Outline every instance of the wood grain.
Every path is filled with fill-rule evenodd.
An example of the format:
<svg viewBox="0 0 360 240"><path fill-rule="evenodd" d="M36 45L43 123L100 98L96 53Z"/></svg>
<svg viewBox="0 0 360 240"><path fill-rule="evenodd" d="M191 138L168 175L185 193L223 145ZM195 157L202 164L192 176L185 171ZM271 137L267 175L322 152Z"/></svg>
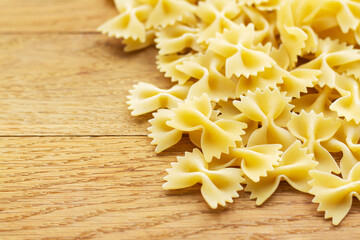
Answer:
<svg viewBox="0 0 360 240"><path fill-rule="evenodd" d="M155 68L155 50L151 48L131 54L123 54L121 41L107 38L95 32L97 26L117 13L111 0L0 0L0 239L215 239L357 239L360 233L360 202L355 200L352 210L340 226L334 227L329 220L323 220L323 213L316 212L317 205L311 202L312 196L295 191L286 184L282 184L276 193L262 207L256 207L248 193L241 192L239 198L227 208L211 210L202 199L198 186L176 191L161 190L165 170L176 157L194 148L186 138L180 143L164 153L156 155L146 135L150 114L142 117L131 117L125 103L127 92L138 81L150 82L162 87L170 87L169 82Z"/></svg>
<svg viewBox="0 0 360 240"><path fill-rule="evenodd" d="M94 34L82 34L78 35L66 34L42 34L38 35L27 34L25 35L3 35L0 39L0 105L0 135L56 135L60 134L73 135L143 135L148 133L146 129L148 125L147 120L151 115L133 118L125 103L128 92L132 85L141 81L150 82L162 87L169 87L171 83L156 70L155 61L155 49L151 48L130 54L124 54L120 40L109 39L105 36Z"/></svg>
<svg viewBox="0 0 360 240"><path fill-rule="evenodd" d="M285 184L261 207L256 207L255 202L249 199L249 194L242 192L239 198L226 209L212 210L207 206L200 195L198 186L183 190L167 191L161 189L162 178L176 155L182 155L185 150L193 149L186 139L177 146L162 154L156 156L148 138L142 137L31 137L27 138L15 137L2 137L0 141L2 147L0 158L1 185L0 200L0 240L6 237L22 239L25 235L27 239L156 239L309 239L323 236L332 239L355 239L360 233L360 203L355 203L353 209L346 219L337 227L333 227L330 221L323 220L323 215L316 212L316 204L311 203L312 196L297 192Z"/></svg>
<svg viewBox="0 0 360 240"><path fill-rule="evenodd" d="M6 33L43 32L94 32L99 25L117 14L117 13L112 0L0 0L0 32Z"/></svg>

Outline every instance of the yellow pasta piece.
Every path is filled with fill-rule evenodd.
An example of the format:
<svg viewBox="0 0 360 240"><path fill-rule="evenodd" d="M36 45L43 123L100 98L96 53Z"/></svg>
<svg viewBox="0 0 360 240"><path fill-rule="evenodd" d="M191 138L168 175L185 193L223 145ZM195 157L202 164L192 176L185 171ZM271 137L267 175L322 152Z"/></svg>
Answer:
<svg viewBox="0 0 360 240"><path fill-rule="evenodd" d="M147 19L145 26L149 29L154 28L161 27L163 28L169 25L173 25L177 21L182 20L185 15L189 12L193 12L194 8L191 4L184 0L140 0L138 1L146 2L153 8Z"/></svg>
<svg viewBox="0 0 360 240"><path fill-rule="evenodd" d="M237 192L243 189L241 185L244 181L241 170L237 168L225 168L217 170L209 170L208 164L201 152L197 149L194 149L192 153L186 152L184 157L178 157L178 163L172 163L172 168L166 170L169 174L163 178L168 182L163 184L163 189L177 189L189 187L197 183L201 183L201 193L205 200L211 208L217 208L218 205L225 206L226 202L232 203L234 198L239 196Z"/></svg>
<svg viewBox="0 0 360 240"><path fill-rule="evenodd" d="M289 66L293 67L297 61L297 56L301 55L302 51L306 46L305 42L308 37L305 31L300 27L296 26L295 15L299 17L299 14L303 14L297 6L293 6L295 1L289 0L285 0L277 12L277 25L280 35L281 40L286 51L288 56L284 55L283 57L289 59ZM292 12L296 9L297 13Z"/></svg>
<svg viewBox="0 0 360 240"><path fill-rule="evenodd" d="M248 141L248 140L251 135L258 127L258 122L252 121L252 120L248 118L242 113L233 105L233 101L229 101L223 102L225 101L221 101L218 103L220 107L218 109L220 113L219 118L225 119L229 119L242 122L247 124L247 128L243 130L246 132L242 135L242 139L241 141L243 145L247 145Z"/></svg>
<svg viewBox="0 0 360 240"><path fill-rule="evenodd" d="M254 24L255 31L254 36L254 43L261 43L265 44L269 42L277 48L278 44L276 37L277 32L276 23L276 13L264 13L253 7L242 6L242 10L243 10L237 18L233 20L236 24L241 25L247 25L250 23Z"/></svg>
<svg viewBox="0 0 360 240"><path fill-rule="evenodd" d="M317 69L321 71L317 84L322 87L326 84L326 85L334 89L335 85L337 72L335 69L341 65L341 71L347 72L347 66L349 66L349 74L357 74L353 67L357 66L360 67L360 49L354 49L353 46L347 46L346 44L342 44L337 41L326 39L324 40L319 40L319 43L316 52L314 53L316 58L298 67L300 68L313 69ZM359 70L356 71L359 72Z"/></svg>
<svg viewBox="0 0 360 240"><path fill-rule="evenodd" d="M304 111L301 111L300 114L293 114L292 119L288 122L287 126L290 132L299 139L303 142L303 146L307 148L309 153L314 153L314 158L319 164L316 169L326 172L331 172L340 173L340 169L337 164L335 160L329 152L323 147L321 143L328 140L333 137L336 132L340 127L341 123L331 118L325 118L322 113L318 114L312 111L308 113Z"/></svg>
<svg viewBox="0 0 360 240"><path fill-rule="evenodd" d="M133 40L132 38L123 39L122 43L125 44L124 51L126 52L130 52L138 50L145 48L154 44L155 36L155 31L153 30L149 30L148 32L147 30L145 37L145 39L142 43L138 38L137 40Z"/></svg>
<svg viewBox="0 0 360 240"><path fill-rule="evenodd" d="M157 68L158 68L160 72L164 72L165 77L170 77L172 82L177 82L181 85L184 85L191 77L191 76L177 69L177 67L187 60L188 60L195 55L193 53L189 53L185 55L181 55L173 54L164 56L160 55L157 55Z"/></svg>
<svg viewBox="0 0 360 240"><path fill-rule="evenodd" d="M315 83L317 83L318 79L317 76L321 75L321 71L317 70L309 69L295 69L287 73L287 75L282 77L283 81L283 83L279 84L280 90L286 92L287 97L299 98L301 93L306 93L308 88L313 87Z"/></svg>
<svg viewBox="0 0 360 240"><path fill-rule="evenodd" d="M262 145L258 145L249 147L243 147L231 148L228 156L233 158L231 166L240 166L245 176L255 182L259 181L261 177L267 176L267 172L273 170L275 166L279 164L280 159L281 151L278 150L282 148L282 145L278 144L266 144Z"/></svg>
<svg viewBox="0 0 360 240"><path fill-rule="evenodd" d="M224 29L229 29L236 24L232 21L238 16L241 11L240 7L238 5L235 0L225 0L227 1L219 0L206 0L198 3L198 7L195 11L195 14L200 18L202 25L202 29L199 36L198 41L201 42L208 42L210 38L215 37L216 33L222 33Z"/></svg>
<svg viewBox="0 0 360 240"><path fill-rule="evenodd" d="M155 152L159 153L168 148L174 145L180 141L182 137L182 131L173 128L167 125L166 122L170 120L170 117L172 113L171 110L165 109L160 109L155 113L153 115L154 118L149 120L150 125L152 126L147 129L151 132L148 136L153 139L151 143L151 144L156 145Z"/></svg>
<svg viewBox="0 0 360 240"><path fill-rule="evenodd" d="M360 163L357 163L351 170L349 174L348 178L344 179L328 173L319 171L310 171L310 175L314 179L308 183L312 186L312 189L308 192L314 195L313 203L319 203L318 211L325 211L325 218L332 218L333 225L338 225L348 213L351 207L353 197L357 197L360 201Z"/></svg>
<svg viewBox="0 0 360 240"><path fill-rule="evenodd" d="M337 75L335 85L335 89L340 93L341 97L336 100L330 105L330 109L337 112L339 116L343 116L348 121L354 120L356 124L360 124L360 82L353 78L342 75Z"/></svg>
<svg viewBox="0 0 360 240"><path fill-rule="evenodd" d="M240 76L240 77L237 83L236 90L236 96L239 97L242 95L246 95L247 91L255 92L257 89L262 90L266 90L264 89L269 88L273 89L284 82L283 78L286 76L290 75L289 73L281 68L276 66L271 66L273 67L268 68L254 76L249 76L248 78L244 76Z"/></svg>
<svg viewBox="0 0 360 240"><path fill-rule="evenodd" d="M201 147L206 161L210 162L213 157L219 158L222 153L228 153L230 147L236 147L235 141L241 141L241 137L245 132L242 130L247 127L245 123L232 120L221 119L213 121L210 119L213 111L209 97L204 93L201 98L194 98L191 100L187 100L183 103L180 103L178 107L173 109L173 114L170 121L166 122L167 125L176 129L189 132L197 132L201 131Z"/></svg>
<svg viewBox="0 0 360 240"><path fill-rule="evenodd" d="M157 33L156 46L159 50L159 54L162 55L177 53L189 48L198 51L203 50L197 42L198 35L199 33L199 29L181 24L176 25L165 28L163 31Z"/></svg>
<svg viewBox="0 0 360 240"><path fill-rule="evenodd" d="M268 171L266 177L261 177L259 181L257 182L252 181L250 178L245 177L246 183L245 191L250 191L251 193L250 199L256 199L256 204L259 205L263 204L276 190L281 180L287 181L291 186L300 191L304 192L308 192L310 188L308 181L312 179L309 174L309 171L314 169L317 164L313 159L313 154L307 154L306 148L302 148L300 141L296 141L284 152L278 165L274 166L274 170Z"/></svg>
<svg viewBox="0 0 360 240"><path fill-rule="evenodd" d="M259 43L254 42L255 32L253 23L247 26L242 25L238 26L234 26L229 30L225 29L223 34L219 34L214 38L210 40L209 49L210 50L226 58L225 67L226 77L229 78L234 75L238 77L243 76L248 77L251 75L255 75L276 64L275 61L268 55L270 51L270 44L263 46Z"/></svg>
<svg viewBox="0 0 360 240"><path fill-rule="evenodd" d="M334 112L330 110L330 106L334 100L338 98L339 96L337 92L335 90L326 86L323 88L315 88L317 92L315 94L314 92L304 95L297 99L293 99L291 103L295 106L293 111L297 113L298 113L302 110L306 111L304 112L309 112L313 111L318 114L323 113L325 117L331 117L336 118L337 114Z"/></svg>
<svg viewBox="0 0 360 240"><path fill-rule="evenodd" d="M251 134L248 142L248 146L251 146L265 144L282 144L282 151L289 147L295 140L294 136L291 135L290 132L280 126L285 126L291 117L290 110L294 107L289 104L290 98L287 97L277 89L272 90L268 89L264 91L257 90L256 93L248 92L246 96L241 96L241 101L234 101L234 105L248 118L256 122L260 122L262 126Z"/></svg>
<svg viewBox="0 0 360 240"><path fill-rule="evenodd" d="M126 39L131 38L134 40L138 40L142 43L146 41L146 29L144 24L149 15L151 11L151 7L148 5L140 5L136 3L136 0L131 0L126 3L125 2L120 5L120 3L117 4L120 14L114 18L109 20L98 28L98 32L99 31L111 37L122 38Z"/></svg>
<svg viewBox="0 0 360 240"><path fill-rule="evenodd" d="M339 35L344 35L348 33L350 29L354 31L359 27L360 19L358 16L360 12L360 4L352 1L328 0L315 1L309 0L285 0L277 12L278 16L277 21L281 39L289 55L291 66L297 61L297 57L301 55L303 51L307 52L316 47L317 41L317 32L323 32L329 29L340 27Z"/></svg>
<svg viewBox="0 0 360 240"><path fill-rule="evenodd" d="M176 69L198 80L191 88L189 92L188 98L197 97L201 97L204 92L209 96L211 100L218 102L220 100L226 100L229 98L235 98L236 92L236 87L235 80L225 77L223 69L224 63L223 58L219 55L208 50L205 54L200 54L183 62L175 68Z"/></svg>
<svg viewBox="0 0 360 240"><path fill-rule="evenodd" d="M191 84L190 82L184 85L176 85L170 88L165 90L159 88L152 84L140 82L140 83L134 86L134 89L129 91L130 95L127 102L130 110L134 110L130 113L134 116L137 116L154 111L160 108L171 108L175 107L186 98Z"/></svg>
<svg viewBox="0 0 360 240"><path fill-rule="evenodd" d="M324 147L330 152L342 152L342 157L340 161L341 174L343 178L347 178L350 172L354 165L360 161L360 125L355 124L353 121L349 122L341 119L341 126L333 137L324 143Z"/></svg>

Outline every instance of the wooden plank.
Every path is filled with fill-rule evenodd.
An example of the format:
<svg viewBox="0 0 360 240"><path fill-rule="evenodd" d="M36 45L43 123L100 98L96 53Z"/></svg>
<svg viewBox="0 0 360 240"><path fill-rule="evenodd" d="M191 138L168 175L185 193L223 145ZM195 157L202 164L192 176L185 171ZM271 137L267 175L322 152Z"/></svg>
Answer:
<svg viewBox="0 0 360 240"><path fill-rule="evenodd" d="M8 33L15 32L95 32L97 27L104 22L117 14L117 13L112 0L34 0L0 0L0 32L4 32Z"/></svg>
<svg viewBox="0 0 360 240"><path fill-rule="evenodd" d="M0 141L1 148L0 163L1 176L0 181L0 239L7 239L171 239L320 239L356 239L360 233L360 201L355 201L351 212L339 227L334 227L329 220L324 220L322 213L315 212L318 205L311 203L312 196L294 191L287 184L282 184L276 193L262 207L256 207L254 201L249 200L249 194L241 192L239 198L225 209L211 210L204 202L199 192L199 185L185 190L167 191L161 189L162 178L165 174L164 169L169 167L176 155L183 155L183 151L193 149L186 140L164 153L156 155L149 144L150 140L144 137L78 137L74 138L62 137L41 137L37 138L3 137Z"/></svg>
<svg viewBox="0 0 360 240"><path fill-rule="evenodd" d="M129 54L123 52L120 40L110 39L105 36L94 34L75 35L71 34L28 34L4 35L0 38L0 135L57 135L61 134L74 135L141 135L148 134L146 129L149 125L146 120L152 116L149 114L143 117L131 117L126 104L126 97L133 84L142 81L154 83L161 87L169 87L171 82L156 70L155 61L156 50L152 48Z"/></svg>

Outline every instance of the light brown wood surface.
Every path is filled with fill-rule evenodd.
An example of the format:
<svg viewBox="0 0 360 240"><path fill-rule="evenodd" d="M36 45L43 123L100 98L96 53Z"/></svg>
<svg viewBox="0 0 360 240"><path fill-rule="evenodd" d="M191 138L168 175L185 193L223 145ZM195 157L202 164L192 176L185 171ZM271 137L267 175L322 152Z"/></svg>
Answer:
<svg viewBox="0 0 360 240"><path fill-rule="evenodd" d="M131 117L125 103L127 91L138 81L152 82L162 87L169 86L169 81L156 71L154 62L155 50L150 48L146 50L130 54L122 53L120 40L110 39L95 32L97 26L116 13L110 0L0 0L0 239L320 239L358 239L360 232L360 203L355 200L351 212L338 227L334 227L329 220L324 220L322 212L316 212L317 205L311 202L312 196L297 192L284 183L262 207L257 207L247 193L241 192L240 197L226 208L211 210L202 199L198 186L183 190L166 191L161 188L165 171L176 158L193 147L186 138L182 142L165 152L157 155L146 136L149 114L142 117Z"/></svg>

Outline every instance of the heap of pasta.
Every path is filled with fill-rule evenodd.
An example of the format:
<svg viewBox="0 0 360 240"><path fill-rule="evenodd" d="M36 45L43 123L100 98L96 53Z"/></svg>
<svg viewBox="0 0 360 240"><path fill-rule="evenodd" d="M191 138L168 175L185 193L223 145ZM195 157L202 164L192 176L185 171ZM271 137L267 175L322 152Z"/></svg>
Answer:
<svg viewBox="0 0 360 240"><path fill-rule="evenodd" d="M176 189L189 187L197 183L201 183L201 193L211 208L233 202L241 190L249 191L256 204L263 204L276 190L280 181L286 181L297 190L315 195L313 201L319 204L318 211L325 211L325 218L332 218L333 224L338 225L350 210L354 196L360 198L360 0L129 0L114 0L120 14L99 27L100 32L123 39L126 51L134 51L154 44L158 50L157 67L174 85L169 89L160 89L152 84L140 82L130 92L128 103L133 116L153 112L149 136L156 147L154 151L158 153L176 145L185 134L196 147L172 163L165 180L163 189ZM334 159L334 155L341 155L340 159Z"/></svg>

